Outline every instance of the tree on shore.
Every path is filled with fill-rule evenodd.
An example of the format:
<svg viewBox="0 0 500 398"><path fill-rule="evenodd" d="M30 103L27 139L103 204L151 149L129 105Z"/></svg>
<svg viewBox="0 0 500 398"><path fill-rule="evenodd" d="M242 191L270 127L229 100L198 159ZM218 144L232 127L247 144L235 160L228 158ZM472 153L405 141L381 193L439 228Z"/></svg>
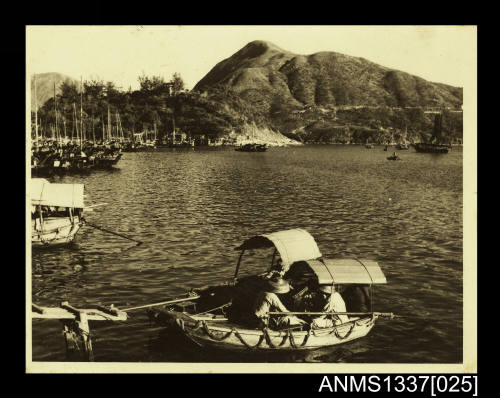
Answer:
<svg viewBox="0 0 500 398"><path fill-rule="evenodd" d="M60 92L57 96L57 116L55 112L54 99L50 99L38 109L40 131L47 137L47 133L52 136L58 119L58 130L65 124L69 138L79 136L82 124L87 140L94 137L98 140L108 137L108 108L112 127L112 135L116 136L116 125L119 118L125 137L132 138L134 133L157 131L157 138L171 135L175 128L181 130L193 138L200 136L215 138L226 135L233 131L239 132L247 122L254 122L258 125L263 123L262 117L235 94L215 90L204 95L186 90L184 81L179 73L174 73L168 81L161 76L147 76L143 74L138 77L139 90L123 90L112 82L95 79L83 81L83 92L80 96L80 83L63 82L60 86ZM82 100L82 111L80 116L80 104Z"/></svg>

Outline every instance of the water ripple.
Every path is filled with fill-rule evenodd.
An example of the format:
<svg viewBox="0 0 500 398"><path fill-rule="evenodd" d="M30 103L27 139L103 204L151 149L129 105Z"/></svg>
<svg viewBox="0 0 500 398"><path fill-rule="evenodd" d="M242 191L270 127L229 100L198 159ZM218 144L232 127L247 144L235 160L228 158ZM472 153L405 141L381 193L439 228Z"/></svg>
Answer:
<svg viewBox="0 0 500 398"><path fill-rule="evenodd" d="M85 183L87 204L108 203L86 215L88 221L145 242L140 246L118 237L87 227L82 229L75 244L69 247L33 252L33 300L40 305L55 305L65 299L78 306L112 303L122 307L154 302L184 292L191 287L201 287L232 277L238 253L233 250L244 239L259 233L301 227L312 233L325 257L357 256L378 261L387 276L388 284L376 287L375 309L381 311L390 311L406 316L400 320L381 320L366 338L338 347L315 351L305 356L293 355L252 359L247 361L346 362L460 362L462 358L462 152L453 151L445 157L405 152L401 162L386 162L386 152L347 146L308 146L300 148L273 148L264 153L240 153L230 150L169 151L125 154L116 171L102 171L83 177L61 177L55 181ZM223 354L206 354L166 341L163 330L150 326L144 313L135 313L127 322L97 325L95 332L99 337L94 345L97 361L235 361ZM64 349L58 322L33 320L33 360L64 360ZM245 262L245 273L259 270L259 260Z"/></svg>

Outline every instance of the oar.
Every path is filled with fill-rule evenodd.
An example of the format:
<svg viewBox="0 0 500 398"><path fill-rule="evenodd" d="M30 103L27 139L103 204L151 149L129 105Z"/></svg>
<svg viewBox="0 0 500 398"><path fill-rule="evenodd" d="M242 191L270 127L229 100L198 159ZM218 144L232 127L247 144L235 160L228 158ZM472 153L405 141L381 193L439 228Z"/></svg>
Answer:
<svg viewBox="0 0 500 398"><path fill-rule="evenodd" d="M137 243L137 246L141 245L143 242L136 240L125 235L121 234L108 230L104 228L88 222L82 216L82 220L85 224L102 231L133 241Z"/></svg>
<svg viewBox="0 0 500 398"><path fill-rule="evenodd" d="M351 315L355 316L372 315L376 315L380 317L390 317L391 319L395 317L402 317L393 313L371 312L295 312L268 312L269 315Z"/></svg>
<svg viewBox="0 0 500 398"><path fill-rule="evenodd" d="M120 311L122 311L126 312L139 309L147 308L164 305L173 304L186 301L195 300L199 298L200 298L199 294L194 296L188 297L170 300L156 303L149 304L133 307L127 308Z"/></svg>

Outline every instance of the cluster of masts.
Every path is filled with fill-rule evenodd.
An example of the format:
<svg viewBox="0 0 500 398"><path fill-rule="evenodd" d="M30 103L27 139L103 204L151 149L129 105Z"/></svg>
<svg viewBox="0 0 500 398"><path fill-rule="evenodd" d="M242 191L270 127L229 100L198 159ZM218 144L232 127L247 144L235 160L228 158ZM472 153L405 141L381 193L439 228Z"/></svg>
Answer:
<svg viewBox="0 0 500 398"><path fill-rule="evenodd" d="M82 80L80 86L80 114L78 119L76 104L73 102L73 119L71 135L67 132L66 118L62 117L63 133L59 125L59 116L57 106L56 85L54 81L54 107L55 121L50 134L43 134L43 126L38 120L37 87L35 74L35 84L34 88L35 104L35 138L33 144L35 149L50 141L65 144L69 142L82 144L87 141L95 143L102 143L114 141L125 142L125 138L119 113L115 113L115 126L113 127L111 121L111 112L108 104L107 127L102 121L101 130L101 137L96 137L94 120L92 117L91 132L85 129L83 109L83 95Z"/></svg>
<svg viewBox="0 0 500 398"><path fill-rule="evenodd" d="M55 121L50 136L44 135L43 130L39 133L36 75L34 88L35 102L35 138L32 144L32 162L31 166L32 176L47 176L57 173L79 172L96 168L108 168L116 164L121 157L121 148L125 139L121 125L121 121L118 113L116 113L116 131L115 135L111 126L111 114L108 104L107 129L102 121L102 136L96 139L94 124L94 118L92 120L91 137L88 130L86 132L84 126L83 101L83 84L81 80L80 93L80 116L78 121L76 106L73 102L73 119L71 135L67 134L66 119L62 117L63 127L63 133L60 128L57 105L56 86L54 81L54 107Z"/></svg>
<svg viewBox="0 0 500 398"><path fill-rule="evenodd" d="M34 94L35 100L35 111L34 136L32 140L32 150L36 153L47 150L47 148L63 148L67 146L80 146L80 151L84 151L84 146L109 145L119 145L122 151L126 152L153 149L159 146L194 146L194 139L184 140L176 136L177 131L174 120L171 141L165 139L159 140L156 121L153 130L139 133L125 134L122 125L119 112L112 113L108 104L106 124L104 115L102 115L100 126L96 126L94 117L88 117L83 110L83 83L81 78L80 87L80 110L74 102L73 105L71 131L69 131L67 119L58 112L58 105L56 91L56 85L54 81L54 122L49 126L43 124L38 116L37 91L37 83L35 74Z"/></svg>

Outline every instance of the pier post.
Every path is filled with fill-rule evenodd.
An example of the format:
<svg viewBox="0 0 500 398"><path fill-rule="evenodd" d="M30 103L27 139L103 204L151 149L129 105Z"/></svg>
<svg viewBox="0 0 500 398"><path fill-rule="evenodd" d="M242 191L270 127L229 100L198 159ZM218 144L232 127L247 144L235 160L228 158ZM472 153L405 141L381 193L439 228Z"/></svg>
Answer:
<svg viewBox="0 0 500 398"><path fill-rule="evenodd" d="M88 361L93 361L94 357L92 347L92 342L91 338L89 325L88 323L87 314L83 312L79 313L80 320L76 322L80 336L81 336L83 344L85 354Z"/></svg>
<svg viewBox="0 0 500 398"><path fill-rule="evenodd" d="M63 332L65 339L67 356L69 356L72 348L76 348L79 352L81 344L84 357L87 361L93 361L94 359L90 330L87 313L79 310L69 305L68 302L62 302L60 306L76 315L74 320L63 320Z"/></svg>

